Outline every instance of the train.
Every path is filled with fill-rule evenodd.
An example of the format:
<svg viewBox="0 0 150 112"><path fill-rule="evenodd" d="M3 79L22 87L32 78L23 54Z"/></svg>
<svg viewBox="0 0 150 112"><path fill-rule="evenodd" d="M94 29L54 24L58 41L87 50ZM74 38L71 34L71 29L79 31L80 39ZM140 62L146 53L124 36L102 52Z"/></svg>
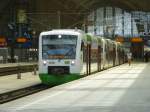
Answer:
<svg viewBox="0 0 150 112"><path fill-rule="evenodd" d="M64 83L89 75L93 73L99 72L108 68L116 66L125 63L125 56L124 47L121 43L102 37L98 36L94 36L90 34L88 34L81 30L75 29L57 29L55 30L48 31L40 33L39 40L39 76L43 84L51 85L55 85Z"/></svg>

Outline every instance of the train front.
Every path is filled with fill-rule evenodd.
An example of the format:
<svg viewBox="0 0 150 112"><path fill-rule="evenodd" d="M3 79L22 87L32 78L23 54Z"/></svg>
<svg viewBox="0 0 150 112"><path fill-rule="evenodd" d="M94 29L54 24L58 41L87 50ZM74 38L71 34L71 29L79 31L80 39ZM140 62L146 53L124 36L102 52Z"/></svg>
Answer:
<svg viewBox="0 0 150 112"><path fill-rule="evenodd" d="M57 31L51 31L46 33L41 33L39 41L39 75L42 82L42 83L51 85L55 85L63 83L76 79L80 77L79 73L80 73L82 67L81 66L81 60L79 55L80 53L80 37L79 39L80 34L76 32L70 31L59 31L55 30Z"/></svg>

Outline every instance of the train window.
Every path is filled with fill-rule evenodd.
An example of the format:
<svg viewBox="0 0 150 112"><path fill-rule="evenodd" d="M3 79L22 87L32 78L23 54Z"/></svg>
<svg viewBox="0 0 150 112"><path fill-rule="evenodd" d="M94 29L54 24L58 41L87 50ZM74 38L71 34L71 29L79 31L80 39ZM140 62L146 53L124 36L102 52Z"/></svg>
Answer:
<svg viewBox="0 0 150 112"><path fill-rule="evenodd" d="M61 59L59 58L64 59L75 59L76 53L77 37L76 35L60 35L62 36L58 35L46 35L42 37L42 53L43 59Z"/></svg>

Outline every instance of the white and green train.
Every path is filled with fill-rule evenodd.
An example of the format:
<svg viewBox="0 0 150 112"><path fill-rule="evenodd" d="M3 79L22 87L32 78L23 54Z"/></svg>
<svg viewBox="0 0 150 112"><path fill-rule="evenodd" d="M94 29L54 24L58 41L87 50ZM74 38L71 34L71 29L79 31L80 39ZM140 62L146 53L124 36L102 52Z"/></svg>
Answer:
<svg viewBox="0 0 150 112"><path fill-rule="evenodd" d="M121 64L125 62L124 57L124 52L123 47L121 44L111 40L100 37L95 37L87 34L80 30L68 29L63 29L61 30L54 30L46 32L42 32L40 35L39 40L39 75L42 82L42 83L47 84L58 84L67 82L93 73L98 72L105 69Z"/></svg>

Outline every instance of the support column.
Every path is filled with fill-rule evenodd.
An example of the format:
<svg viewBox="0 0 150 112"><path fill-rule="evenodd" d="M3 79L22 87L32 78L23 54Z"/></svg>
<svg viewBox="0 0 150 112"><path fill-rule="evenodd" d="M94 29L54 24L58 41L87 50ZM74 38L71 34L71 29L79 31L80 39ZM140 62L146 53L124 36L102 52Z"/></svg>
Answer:
<svg viewBox="0 0 150 112"><path fill-rule="evenodd" d="M61 12L59 11L57 11L58 21L58 29L62 28L61 27Z"/></svg>

